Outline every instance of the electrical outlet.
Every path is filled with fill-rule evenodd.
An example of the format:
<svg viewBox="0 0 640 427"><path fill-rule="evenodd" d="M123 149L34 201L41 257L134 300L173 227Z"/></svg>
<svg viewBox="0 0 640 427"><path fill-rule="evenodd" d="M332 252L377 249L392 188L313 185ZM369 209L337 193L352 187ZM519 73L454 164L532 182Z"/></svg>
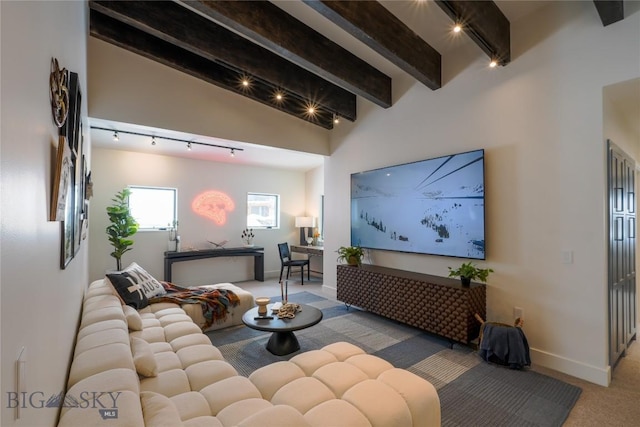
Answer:
<svg viewBox="0 0 640 427"><path fill-rule="evenodd" d="M520 319L524 319L524 309L520 307L514 307L513 312L514 316L514 320L520 318Z"/></svg>

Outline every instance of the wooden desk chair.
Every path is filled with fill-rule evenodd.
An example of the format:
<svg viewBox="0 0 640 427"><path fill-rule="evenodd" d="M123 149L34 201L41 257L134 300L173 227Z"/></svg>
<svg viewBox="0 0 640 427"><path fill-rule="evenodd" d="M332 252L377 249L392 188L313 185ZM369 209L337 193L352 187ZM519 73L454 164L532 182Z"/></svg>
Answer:
<svg viewBox="0 0 640 427"><path fill-rule="evenodd" d="M282 281L282 277L283 273L285 267L287 267L287 272L286 279L289 280L290 271L291 267L301 267L301 277L302 285L304 285L304 266L307 265L307 272L308 280L310 280L310 264L308 259L292 260L289 248L288 243L284 243L279 243L278 247L281 264L280 281Z"/></svg>

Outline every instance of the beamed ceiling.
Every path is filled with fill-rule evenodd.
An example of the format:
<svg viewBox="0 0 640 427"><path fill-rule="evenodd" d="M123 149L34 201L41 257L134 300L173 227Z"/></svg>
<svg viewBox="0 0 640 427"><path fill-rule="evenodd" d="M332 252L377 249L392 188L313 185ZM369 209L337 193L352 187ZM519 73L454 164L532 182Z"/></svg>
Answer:
<svg viewBox="0 0 640 427"><path fill-rule="evenodd" d="M357 119L356 98L361 97L383 108L392 107L392 78L283 10L275 4L267 1L224 1L179 0L173 1L90 1L90 34L95 37L327 129L333 128L335 117L352 121ZM330 1L302 0L309 7L431 90L438 90L442 85L442 54L377 1ZM511 59L510 40L510 22L494 1L436 1L438 5L451 22L462 22L464 32L487 56L487 61L495 59L500 66L508 66ZM604 26L623 19L623 1L593 1ZM247 79L248 86L242 86L242 79Z"/></svg>

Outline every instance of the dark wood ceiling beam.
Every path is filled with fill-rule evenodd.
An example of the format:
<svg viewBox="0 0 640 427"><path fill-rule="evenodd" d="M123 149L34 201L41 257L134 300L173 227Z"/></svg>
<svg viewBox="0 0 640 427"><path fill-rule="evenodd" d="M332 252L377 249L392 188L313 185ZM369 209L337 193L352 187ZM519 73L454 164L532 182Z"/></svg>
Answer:
<svg viewBox="0 0 640 427"><path fill-rule="evenodd" d="M511 61L510 40L510 22L493 1L480 1L434 0L438 5L453 21L461 23L464 31L492 60L496 59L499 65L505 65Z"/></svg>
<svg viewBox="0 0 640 427"><path fill-rule="evenodd" d="M604 27L619 21L624 20L624 4L622 0L594 0L594 3Z"/></svg>
<svg viewBox="0 0 640 427"><path fill-rule="evenodd" d="M328 39L268 1L216 1L194 0L176 0L189 8L198 12L304 68L335 84L380 106L387 108L392 105L391 82L390 78L337 44Z"/></svg>
<svg viewBox="0 0 640 427"><path fill-rule="evenodd" d="M284 100L279 103L274 100L273 86L256 79L249 89L244 89L239 83L240 73L230 68L209 60L119 21L92 9L90 13L90 34L97 38L175 69L246 97L327 129L333 129L333 116L329 111L321 109L312 117L305 112L304 100L298 98L293 94L286 92Z"/></svg>
<svg viewBox="0 0 640 427"><path fill-rule="evenodd" d="M356 119L356 96L337 86L261 47L195 13L172 2L126 1L90 1L91 8L185 50L238 72L243 72L254 80L260 80L272 86L272 92L281 89L305 99L310 103L319 105L344 118L352 121Z"/></svg>
<svg viewBox="0 0 640 427"><path fill-rule="evenodd" d="M305 3L394 64L433 90L441 88L441 55L400 20L377 1L347 1L303 0Z"/></svg>

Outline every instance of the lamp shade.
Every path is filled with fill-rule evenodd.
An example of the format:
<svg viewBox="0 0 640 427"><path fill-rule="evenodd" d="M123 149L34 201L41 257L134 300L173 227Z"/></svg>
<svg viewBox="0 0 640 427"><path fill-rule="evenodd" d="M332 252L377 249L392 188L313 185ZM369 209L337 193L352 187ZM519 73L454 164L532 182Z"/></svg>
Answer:
<svg viewBox="0 0 640 427"><path fill-rule="evenodd" d="M313 227L314 225L314 218L312 217L296 217L295 220L295 227Z"/></svg>

